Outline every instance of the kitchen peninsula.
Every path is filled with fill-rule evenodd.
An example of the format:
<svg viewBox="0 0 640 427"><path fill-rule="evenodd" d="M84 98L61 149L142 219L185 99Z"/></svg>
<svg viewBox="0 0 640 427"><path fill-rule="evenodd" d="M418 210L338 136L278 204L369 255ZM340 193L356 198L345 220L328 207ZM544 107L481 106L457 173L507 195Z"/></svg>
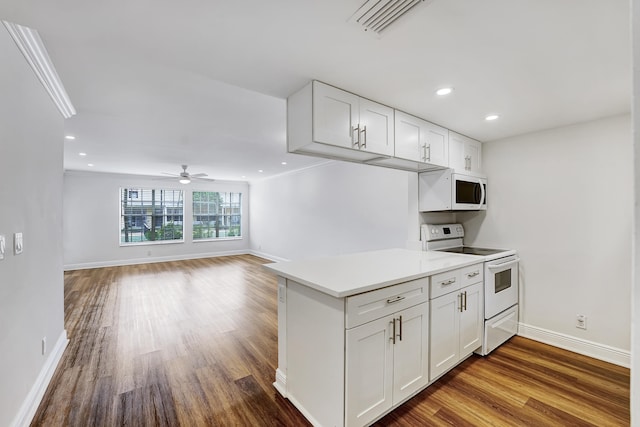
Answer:
<svg viewBox="0 0 640 427"><path fill-rule="evenodd" d="M473 352L481 343L482 303L482 264L473 256L432 251L391 249L314 259L268 264L266 268L278 275L278 365L274 387L300 410L309 421L318 426L358 426L370 424L420 391L443 374L439 368L437 376L430 375L430 346L434 345L433 337L442 335L438 326L430 323L430 299L460 291L450 311L459 326L463 315L470 321L471 340L463 345L462 338L454 338L465 350L456 355L455 365ZM466 289L477 289L468 301Z"/></svg>

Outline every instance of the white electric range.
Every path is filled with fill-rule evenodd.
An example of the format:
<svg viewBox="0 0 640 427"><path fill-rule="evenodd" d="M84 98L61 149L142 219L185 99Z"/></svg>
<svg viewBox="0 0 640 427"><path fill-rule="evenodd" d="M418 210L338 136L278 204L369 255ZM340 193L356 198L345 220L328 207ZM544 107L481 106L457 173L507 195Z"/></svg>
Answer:
<svg viewBox="0 0 640 427"><path fill-rule="evenodd" d="M484 327L483 346L476 352L484 356L488 354L518 332L519 273L518 269L519 259L515 250L480 248L463 245L464 229L461 224L422 224L421 229L421 239L423 243L423 250L432 250L459 253L475 256L484 262Z"/></svg>

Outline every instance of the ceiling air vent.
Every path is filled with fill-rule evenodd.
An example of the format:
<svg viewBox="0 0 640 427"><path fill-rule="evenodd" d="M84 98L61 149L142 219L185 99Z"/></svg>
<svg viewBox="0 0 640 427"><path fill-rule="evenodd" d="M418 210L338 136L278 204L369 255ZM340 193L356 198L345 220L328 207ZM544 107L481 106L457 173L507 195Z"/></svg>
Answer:
<svg viewBox="0 0 640 427"><path fill-rule="evenodd" d="M349 20L350 23L356 24L366 31L379 36L383 32L388 29L391 25L410 11L417 10L419 6L426 6L434 0L367 0L354 14Z"/></svg>

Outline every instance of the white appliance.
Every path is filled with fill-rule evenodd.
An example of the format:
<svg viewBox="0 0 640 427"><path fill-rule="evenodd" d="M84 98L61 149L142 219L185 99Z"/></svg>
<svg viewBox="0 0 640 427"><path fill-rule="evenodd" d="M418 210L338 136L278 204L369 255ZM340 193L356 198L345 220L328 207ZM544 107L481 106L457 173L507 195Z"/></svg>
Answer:
<svg viewBox="0 0 640 427"><path fill-rule="evenodd" d="M518 332L518 325L519 277L518 273L519 259L515 250L494 249L470 247L463 245L464 229L461 224L422 224L421 229L421 238L424 250L434 250L465 254L475 256L484 262L484 329L483 344L478 353L485 356Z"/></svg>
<svg viewBox="0 0 640 427"><path fill-rule="evenodd" d="M459 174L452 169L444 169L419 173L419 209L421 212L444 211L483 210L487 210L487 200L486 195L487 185L487 181L485 177Z"/></svg>

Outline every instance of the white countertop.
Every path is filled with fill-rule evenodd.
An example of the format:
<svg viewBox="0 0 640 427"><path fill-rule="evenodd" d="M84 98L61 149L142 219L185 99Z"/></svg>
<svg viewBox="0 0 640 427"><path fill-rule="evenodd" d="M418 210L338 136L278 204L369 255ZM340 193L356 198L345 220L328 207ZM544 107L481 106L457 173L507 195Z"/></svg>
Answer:
<svg viewBox="0 0 640 427"><path fill-rule="evenodd" d="M341 298L399 283L482 262L482 258L474 256L434 251L425 251L402 249L391 249L304 260L266 264L265 267L278 275L297 282L337 298Z"/></svg>

